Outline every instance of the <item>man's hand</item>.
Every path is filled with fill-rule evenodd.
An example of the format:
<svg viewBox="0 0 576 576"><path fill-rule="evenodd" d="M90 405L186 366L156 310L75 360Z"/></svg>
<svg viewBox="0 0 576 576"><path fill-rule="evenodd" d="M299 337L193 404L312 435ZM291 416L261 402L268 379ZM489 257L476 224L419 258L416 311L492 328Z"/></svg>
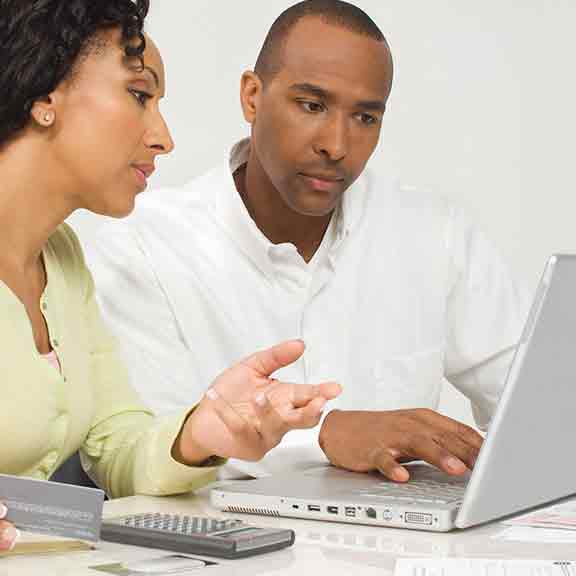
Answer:
<svg viewBox="0 0 576 576"><path fill-rule="evenodd" d="M471 427L428 409L373 412L355 411L333 411L325 418L319 437L320 446L333 465L353 471L363 472L378 470L391 480L402 482L409 480L409 472L400 464L414 460L423 460L452 475L461 475L473 467L483 442L482 436Z"/></svg>
<svg viewBox="0 0 576 576"><path fill-rule="evenodd" d="M231 457L248 460L259 460L272 448L277 445L289 430L315 427L319 422L325 403L339 395L341 391L340 385L333 383L324 383L317 385L309 385L285 383L269 378L275 371L296 361L304 351L304 344L300 341L289 341L250 356L227 370L216 379L200 403L187 419L178 440L177 449L173 451L178 460L191 464L200 462L210 456Z"/></svg>

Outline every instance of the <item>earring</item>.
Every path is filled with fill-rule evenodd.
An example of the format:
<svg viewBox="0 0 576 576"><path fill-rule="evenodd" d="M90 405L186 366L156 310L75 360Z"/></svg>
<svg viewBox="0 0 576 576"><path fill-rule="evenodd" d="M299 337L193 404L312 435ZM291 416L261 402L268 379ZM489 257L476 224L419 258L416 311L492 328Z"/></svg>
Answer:
<svg viewBox="0 0 576 576"><path fill-rule="evenodd" d="M43 114L42 123L46 126L51 126L54 121L54 116L53 112L47 112Z"/></svg>

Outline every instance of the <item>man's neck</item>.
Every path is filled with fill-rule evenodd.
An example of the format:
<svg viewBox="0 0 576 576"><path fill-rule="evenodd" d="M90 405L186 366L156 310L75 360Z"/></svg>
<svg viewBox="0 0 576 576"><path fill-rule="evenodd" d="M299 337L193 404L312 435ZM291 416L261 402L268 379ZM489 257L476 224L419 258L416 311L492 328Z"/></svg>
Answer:
<svg viewBox="0 0 576 576"><path fill-rule="evenodd" d="M298 214L287 206L264 172L254 159L250 158L247 163L237 170L234 174L235 184L250 216L264 236L274 244L289 243L295 245L302 258L307 262L311 260L322 242L331 220L332 213L322 216L309 216Z"/></svg>

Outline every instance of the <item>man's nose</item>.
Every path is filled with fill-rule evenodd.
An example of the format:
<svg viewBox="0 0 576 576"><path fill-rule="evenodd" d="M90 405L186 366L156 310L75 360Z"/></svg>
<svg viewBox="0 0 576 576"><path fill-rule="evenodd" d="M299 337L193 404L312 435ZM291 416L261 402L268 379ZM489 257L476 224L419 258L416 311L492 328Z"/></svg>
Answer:
<svg viewBox="0 0 576 576"><path fill-rule="evenodd" d="M333 162L337 162L345 158L348 152L349 140L349 129L347 120L343 114L334 114L328 117L319 134L314 147L317 154L318 154Z"/></svg>

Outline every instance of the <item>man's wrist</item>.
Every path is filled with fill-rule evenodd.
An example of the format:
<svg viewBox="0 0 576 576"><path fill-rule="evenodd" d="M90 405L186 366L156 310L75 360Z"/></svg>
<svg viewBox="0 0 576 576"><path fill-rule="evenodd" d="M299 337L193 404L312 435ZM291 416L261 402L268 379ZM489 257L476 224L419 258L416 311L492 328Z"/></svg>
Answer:
<svg viewBox="0 0 576 576"><path fill-rule="evenodd" d="M325 452L326 443L331 429L334 422L341 415L343 411L336 409L329 412L325 417L322 423L318 438L319 445L321 449Z"/></svg>

